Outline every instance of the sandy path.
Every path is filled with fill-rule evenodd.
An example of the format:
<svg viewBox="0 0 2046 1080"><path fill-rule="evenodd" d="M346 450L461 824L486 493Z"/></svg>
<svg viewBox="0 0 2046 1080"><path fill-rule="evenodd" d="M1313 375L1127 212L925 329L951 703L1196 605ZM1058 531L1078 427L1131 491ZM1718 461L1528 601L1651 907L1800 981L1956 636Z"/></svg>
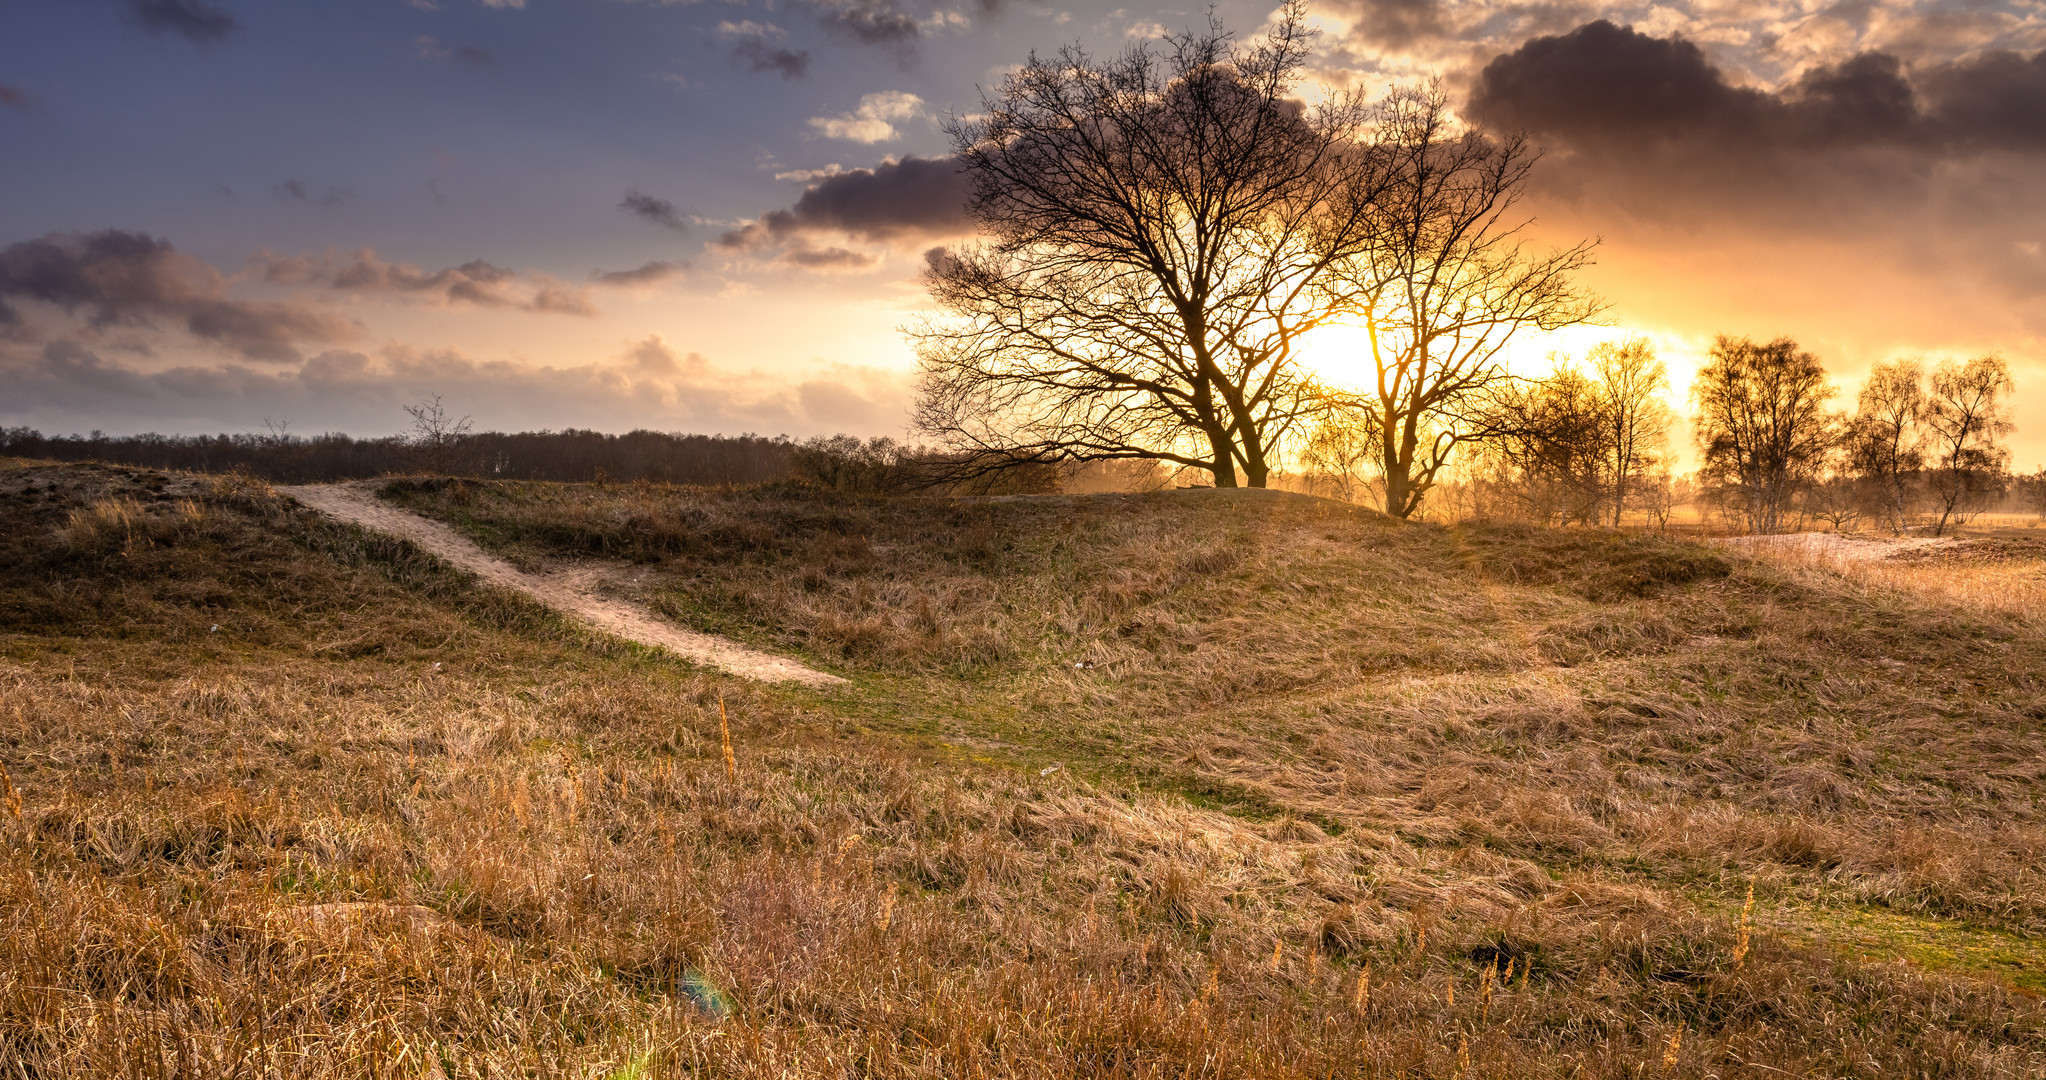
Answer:
<svg viewBox="0 0 2046 1080"><path fill-rule="evenodd" d="M843 684L844 679L710 635L689 630L659 620L636 605L600 595L595 588L602 575L585 570L543 575L527 573L488 553L446 525L384 503L364 484L282 486L277 490L326 515L371 530L402 537L439 558L490 583L524 592L548 607L577 616L611 634L646 645L659 647L683 658L744 677L771 682L793 682L819 687Z"/></svg>

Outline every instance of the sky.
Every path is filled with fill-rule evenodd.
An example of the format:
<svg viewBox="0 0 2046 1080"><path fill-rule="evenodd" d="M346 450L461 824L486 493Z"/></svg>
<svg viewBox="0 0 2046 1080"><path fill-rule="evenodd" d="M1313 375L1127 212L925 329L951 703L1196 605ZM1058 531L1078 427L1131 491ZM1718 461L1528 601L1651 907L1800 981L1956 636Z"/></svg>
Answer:
<svg viewBox="0 0 2046 1080"><path fill-rule="evenodd" d="M941 121L978 110L982 91L1031 54L1077 43L1101 55L1205 22L1206 8L1001 0L0 0L0 423L56 432L398 431L404 406L436 393L481 429L903 434L915 363L899 329L924 311L924 251L970 237ZM1512 362L1527 373L1609 337L1647 335L1669 363L1678 402L1716 334L1794 338L1835 373L1844 407L1872 363L2001 353L2014 368L2017 468L2046 460L2046 0L1580 3L1575 0L1310 0L1318 42L1306 95L1438 79L1468 123L1529 133L1545 151L1523 206L1538 244L1601 240L1584 283L1610 303L1603 325L1520 342ZM1229 2L1214 9L1228 27L1251 34L1272 16L1270 4ZM1335 375L1346 367L1334 338L1314 354Z"/></svg>

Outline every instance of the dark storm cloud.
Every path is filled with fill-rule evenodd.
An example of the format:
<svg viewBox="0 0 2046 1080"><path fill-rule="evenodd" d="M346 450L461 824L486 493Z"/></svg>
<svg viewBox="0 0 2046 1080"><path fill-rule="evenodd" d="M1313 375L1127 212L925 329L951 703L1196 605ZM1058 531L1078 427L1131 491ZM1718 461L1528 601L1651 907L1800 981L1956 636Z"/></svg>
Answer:
<svg viewBox="0 0 2046 1080"><path fill-rule="evenodd" d="M672 202L630 188L619 204L619 208L651 223L680 232L686 233L690 227L688 220L682 216Z"/></svg>
<svg viewBox="0 0 2046 1080"><path fill-rule="evenodd" d="M1464 115L1493 130L1526 129L1549 153L1533 174L1530 202L1545 226L1600 233L1642 267L1667 276L1657 289L1673 295L1699 265L1727 266L1719 284L1782 273L1812 305L1852 303L1849 282L1914 282L1930 297L1946 289L2039 332L2046 329L2046 261L2038 254L2046 233L2046 125L2040 111L2046 76L2039 56L1991 50L1966 59L1910 63L1891 53L1868 51L1816 66L1773 89L1743 86L1687 39L1650 36L1600 20L1559 35L1538 37L1495 58L1477 75Z"/></svg>
<svg viewBox="0 0 2046 1080"><path fill-rule="evenodd" d="M773 45L763 35L750 35L739 39L732 47L731 54L734 60L745 64L752 73L773 72L790 81L807 78L811 61L810 52Z"/></svg>
<svg viewBox="0 0 2046 1080"><path fill-rule="evenodd" d="M612 271L594 271L590 279L598 284L613 286L633 286L654 284L678 276L686 267L682 264L663 261L651 261L632 269Z"/></svg>
<svg viewBox="0 0 2046 1080"><path fill-rule="evenodd" d="M0 107L10 108L26 112L33 111L40 106L40 101L35 95L25 89L5 84L0 84Z"/></svg>
<svg viewBox="0 0 2046 1080"><path fill-rule="evenodd" d="M338 291L366 294L421 295L444 303L585 316L598 314L586 295L541 276L530 288L522 286L517 272L480 259L430 272L413 265L382 260L371 251L364 250L340 260L328 256L263 256L255 263L267 283L282 285L318 285Z"/></svg>
<svg viewBox="0 0 2046 1080"><path fill-rule="evenodd" d="M195 42L208 43L222 40L239 30L239 21L226 9L198 0L123 0L123 5L130 18L145 28L154 32L179 34Z"/></svg>
<svg viewBox="0 0 2046 1080"><path fill-rule="evenodd" d="M1490 62L1480 74L1468 106L1471 117L1494 128L1522 128L1573 147L1651 145L1809 156L1850 148L1899 148L1927 155L2046 148L2046 56L1994 51L1972 59L1907 68L1898 57L1879 52L1864 52L1836 64L1816 67L1779 92L1737 87L1692 43L1681 38L1656 38L1600 20L1559 36L1538 37Z"/></svg>
<svg viewBox="0 0 2046 1080"><path fill-rule="evenodd" d="M1935 105L1935 115L1963 141L1974 144L2046 147L2046 51L2035 53L2028 59L2011 51L1993 51L1971 59L1929 67L1918 72L1916 83Z"/></svg>
<svg viewBox="0 0 2046 1080"><path fill-rule="evenodd" d="M249 358L271 361L298 360L298 343L337 340L352 336L353 326L333 315L296 304L238 301L225 297L225 279L212 267L147 234L106 229L95 233L55 233L0 249L0 324L23 326L19 301L40 301L72 314L85 311L92 327L154 326L153 319L172 319L199 338L227 346Z"/></svg>
<svg viewBox="0 0 2046 1080"><path fill-rule="evenodd" d="M713 244L728 251L752 250L818 233L845 233L864 240L883 242L913 241L957 237L973 229L965 210L966 190L954 160L910 157L897 162L839 173L812 186L789 208L769 212L758 221L720 236Z"/></svg>

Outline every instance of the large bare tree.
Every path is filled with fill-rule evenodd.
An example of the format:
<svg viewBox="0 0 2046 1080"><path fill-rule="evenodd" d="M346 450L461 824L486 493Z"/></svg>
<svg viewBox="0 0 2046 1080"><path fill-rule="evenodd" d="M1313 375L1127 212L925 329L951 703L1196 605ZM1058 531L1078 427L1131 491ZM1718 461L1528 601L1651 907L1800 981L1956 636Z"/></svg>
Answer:
<svg viewBox="0 0 2046 1080"><path fill-rule="evenodd" d="M1697 438L1702 452L1700 478L1714 486L1732 513L1753 534L1782 532L1795 508L1794 497L1820 473L1835 443L1834 419L1824 408L1834 391L1818 358L1784 336L1765 344L1721 335L1692 385Z"/></svg>
<svg viewBox="0 0 2046 1080"><path fill-rule="evenodd" d="M1963 362L1943 361L1932 372L1924 419L1931 460L1931 486L1941 514L1934 535L1943 535L1951 522L1964 519L1990 497L2001 493L2010 455L2000 440L2013 429L2007 415L2007 399L2014 389L2006 361L1993 353Z"/></svg>
<svg viewBox="0 0 2046 1080"><path fill-rule="evenodd" d="M985 98L983 116L950 124L969 192L969 212L988 242L932 256L926 284L942 313L910 329L922 369L915 423L972 470L1025 462L1151 459L1207 470L1218 487L1265 486L1281 441L1318 399L1295 354L1302 336L1331 319L1338 299L1323 286L1331 266L1357 250L1364 204L1353 181L1357 142L1368 111L1348 96L1308 109L1294 98L1311 37L1296 1L1267 35L1239 50L1218 25L1100 62L1076 46L1029 62Z"/></svg>
<svg viewBox="0 0 2046 1080"><path fill-rule="evenodd" d="M1517 334L1528 329L1552 330L1590 320L1601 305L1574 285L1572 275L1592 262L1593 240L1555 251L1536 251L1523 235L1530 222L1514 213L1538 155L1523 135L1494 136L1455 128L1444 92L1435 88L1394 91L1382 104L1353 182L1351 206L1365 219L1364 241L1341 261L1337 290L1354 321L1366 331L1374 382L1349 399L1352 407L1369 413L1367 428L1376 434L1386 512L1403 518L1414 514L1456 445L1494 434L1487 392L1508 375L1500 353Z"/></svg>

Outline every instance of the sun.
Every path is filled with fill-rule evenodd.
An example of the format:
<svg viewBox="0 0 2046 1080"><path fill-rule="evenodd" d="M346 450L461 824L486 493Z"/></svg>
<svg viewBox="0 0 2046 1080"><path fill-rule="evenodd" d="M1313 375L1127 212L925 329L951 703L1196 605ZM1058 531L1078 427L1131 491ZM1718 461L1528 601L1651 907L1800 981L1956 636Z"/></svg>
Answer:
<svg viewBox="0 0 2046 1080"><path fill-rule="evenodd" d="M1322 382L1334 388L1348 390L1363 390L1375 387L1376 377L1370 332L1364 327L1348 324L1325 324L1304 335L1296 347L1298 363Z"/></svg>

